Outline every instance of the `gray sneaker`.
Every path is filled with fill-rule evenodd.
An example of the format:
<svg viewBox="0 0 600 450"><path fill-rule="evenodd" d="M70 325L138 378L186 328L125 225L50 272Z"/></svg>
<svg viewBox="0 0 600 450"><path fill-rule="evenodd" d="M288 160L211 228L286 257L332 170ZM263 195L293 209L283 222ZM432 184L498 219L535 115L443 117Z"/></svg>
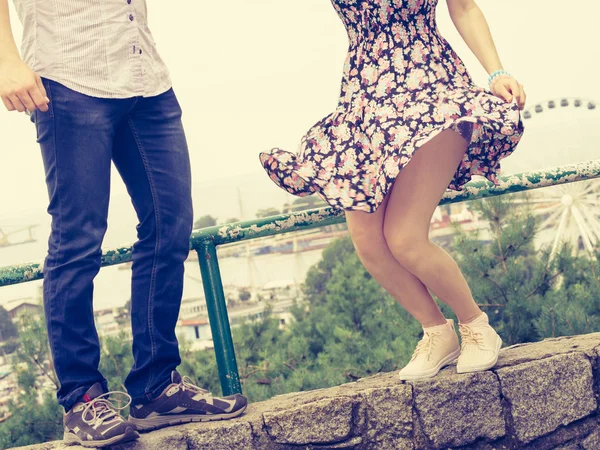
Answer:
<svg viewBox="0 0 600 450"><path fill-rule="evenodd" d="M140 437L134 426L129 423L120 415L120 411L127 407L131 401L129 395L122 392L110 392L104 393L101 384L96 382L84 395L81 402L76 403L69 412L64 415L64 441L66 445L77 444L87 447L94 447L99 448L113 444L131 441ZM108 399L110 394L127 396L129 400L125 406L119 407L114 406Z"/></svg>
<svg viewBox="0 0 600 450"><path fill-rule="evenodd" d="M243 396L238 394L222 398L215 397L208 391L195 386L188 377L182 377L178 372L173 371L171 377L172 382L162 393L158 398L148 404L142 405L133 405L130 409L129 423L133 423L140 432L149 431L163 427L191 422L200 422L230 419L241 415L247 407L247 399Z"/></svg>

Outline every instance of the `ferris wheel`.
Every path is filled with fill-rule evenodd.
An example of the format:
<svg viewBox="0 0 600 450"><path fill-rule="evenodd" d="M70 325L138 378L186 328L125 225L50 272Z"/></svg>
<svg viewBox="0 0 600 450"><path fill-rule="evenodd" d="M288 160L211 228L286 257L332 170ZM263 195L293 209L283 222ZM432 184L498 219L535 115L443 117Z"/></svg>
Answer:
<svg viewBox="0 0 600 450"><path fill-rule="evenodd" d="M514 199L514 203L523 203L527 202L533 205L536 214L540 220L538 245L551 245L551 251L550 258L553 258L563 243L569 243L574 255L586 255L591 258L595 258L595 250L600 244L600 180L589 180L544 188L532 193L528 200ZM524 111L523 118L528 120L556 109L577 108L583 111L599 113L595 102L578 98L563 98L548 101L543 104L537 104L532 108Z"/></svg>

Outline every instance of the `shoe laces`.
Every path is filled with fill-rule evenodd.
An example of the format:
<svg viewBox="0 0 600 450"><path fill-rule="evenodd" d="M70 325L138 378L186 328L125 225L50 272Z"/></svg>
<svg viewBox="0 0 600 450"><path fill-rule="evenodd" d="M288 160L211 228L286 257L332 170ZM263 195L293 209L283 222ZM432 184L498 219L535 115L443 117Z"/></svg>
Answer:
<svg viewBox="0 0 600 450"><path fill-rule="evenodd" d="M483 344L483 337L481 333L475 331L472 327L467 325L459 324L460 333L461 335L462 345L463 349L469 345L474 345L480 348L480 345Z"/></svg>
<svg viewBox="0 0 600 450"><path fill-rule="evenodd" d="M428 360L437 342L441 332L425 332L423 338L419 341L411 359L411 361L422 355L426 355Z"/></svg>
<svg viewBox="0 0 600 450"><path fill-rule="evenodd" d="M119 391L112 391L101 395L87 402L82 412L82 421L88 425L98 426L105 422L110 423L116 420L123 420L119 413L131 404L132 398L126 393ZM111 395L120 395L127 398L127 403L123 406L116 407L108 398Z"/></svg>
<svg viewBox="0 0 600 450"><path fill-rule="evenodd" d="M199 387L193 383L192 379L187 376L183 376L181 381L178 386L182 391L189 391L198 394L204 394L207 398L213 395L207 390Z"/></svg>

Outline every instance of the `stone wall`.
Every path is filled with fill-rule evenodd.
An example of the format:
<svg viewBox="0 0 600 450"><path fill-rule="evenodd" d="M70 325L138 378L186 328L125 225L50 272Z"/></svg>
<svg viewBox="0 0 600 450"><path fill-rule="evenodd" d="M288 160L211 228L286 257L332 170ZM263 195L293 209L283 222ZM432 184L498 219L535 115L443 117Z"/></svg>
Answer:
<svg viewBox="0 0 600 450"><path fill-rule="evenodd" d="M499 362L492 371L470 374L457 374L454 366L445 369L435 378L425 381L402 383L395 374L383 374L334 388L283 395L264 402L251 405L245 415L232 421L179 426L147 434L135 443L112 447L130 450L197 450L259 449L264 450L301 449L325 450L342 449L472 449L487 450L522 449L600 450L600 332L587 335L546 340L540 343L513 346L502 350ZM39 450L66 449L61 443L48 443L27 448Z"/></svg>

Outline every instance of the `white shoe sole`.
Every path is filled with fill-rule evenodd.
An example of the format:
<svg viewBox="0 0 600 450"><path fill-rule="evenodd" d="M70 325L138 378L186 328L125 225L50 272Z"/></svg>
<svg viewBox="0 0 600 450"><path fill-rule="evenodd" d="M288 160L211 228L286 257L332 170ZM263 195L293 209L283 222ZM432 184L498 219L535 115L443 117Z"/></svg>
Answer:
<svg viewBox="0 0 600 450"><path fill-rule="evenodd" d="M428 379L434 377L442 368L455 362L460 354L460 347L458 349L444 358L434 367L426 371L422 372L418 374L402 374L400 371L399 376L400 380L405 381L412 381L424 379Z"/></svg>
<svg viewBox="0 0 600 450"><path fill-rule="evenodd" d="M457 363L457 373L470 373L488 370L494 367L498 361L500 348L502 347L502 340L498 334L497 339L495 357L493 361L485 363L479 364L474 364L467 366L461 366Z"/></svg>
<svg viewBox="0 0 600 450"><path fill-rule="evenodd" d="M64 433L63 442L66 445L80 445L85 447L100 448L108 446L113 444L129 442L139 438L139 433L133 428L128 427L124 434L112 437L112 438L104 440L87 441L81 439L72 433Z"/></svg>
<svg viewBox="0 0 600 450"><path fill-rule="evenodd" d="M247 406L235 412L227 414L203 415L186 415L180 414L166 415L143 419L137 419L131 416L128 418L128 422L136 426L137 430L141 432L146 432L170 426L183 424L193 422L206 422L231 419L240 416L245 410Z"/></svg>

